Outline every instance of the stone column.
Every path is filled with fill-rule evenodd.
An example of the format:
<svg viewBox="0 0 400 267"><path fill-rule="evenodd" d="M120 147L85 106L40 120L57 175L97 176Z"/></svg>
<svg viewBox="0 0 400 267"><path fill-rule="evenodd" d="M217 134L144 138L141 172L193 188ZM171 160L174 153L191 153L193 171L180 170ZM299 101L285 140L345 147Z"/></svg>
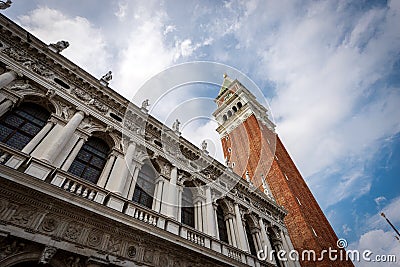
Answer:
<svg viewBox="0 0 400 267"><path fill-rule="evenodd" d="M205 190L206 198L205 209L206 207L206 215L207 233L211 236L216 237L216 221L217 217L215 216L215 212L213 206L212 198L211 189L208 185Z"/></svg>
<svg viewBox="0 0 400 267"><path fill-rule="evenodd" d="M98 182L97 185L103 188L104 188L107 182L108 178L110 174L116 158L115 151L113 150L110 154L108 158L105 166L101 174Z"/></svg>
<svg viewBox="0 0 400 267"><path fill-rule="evenodd" d="M7 99L2 103L0 105L0 117L1 117L12 108L14 104L12 100L8 99Z"/></svg>
<svg viewBox="0 0 400 267"><path fill-rule="evenodd" d="M238 243L240 244L239 247L240 248L245 251L249 251L246 240L245 235L245 231L243 226L243 222L238 203L236 203L234 204L236 220L238 232Z"/></svg>
<svg viewBox="0 0 400 267"><path fill-rule="evenodd" d="M287 241L287 239L284 232L281 229L280 234L282 241L283 249L288 253L285 255L289 255L291 249ZM297 267L296 262L290 260L288 256L286 256L288 260L286 263L288 267Z"/></svg>
<svg viewBox="0 0 400 267"><path fill-rule="evenodd" d="M128 147L124 156L122 155L118 155L113 168L107 182L106 189L119 195L123 194L127 179L133 159L133 157L136 145L134 142L129 142Z"/></svg>
<svg viewBox="0 0 400 267"><path fill-rule="evenodd" d="M11 70L11 71L6 72L0 75L0 89L6 86L16 79L18 76L18 74L14 71Z"/></svg>
<svg viewBox="0 0 400 267"><path fill-rule="evenodd" d="M219 238L219 233L217 212L218 204L215 202L212 203L213 208L213 212L215 220L215 236L218 240Z"/></svg>
<svg viewBox="0 0 400 267"><path fill-rule="evenodd" d="M237 237L236 234L233 219L234 221L233 216L229 216L228 220L230 231L231 240L232 244L230 245L236 246L234 247L241 248L238 245L238 243L236 237Z"/></svg>
<svg viewBox="0 0 400 267"><path fill-rule="evenodd" d="M176 211L178 203L177 195L178 195L177 189L177 185L178 171L177 167L173 166L171 170L171 175L169 183L167 187L166 188L168 192L167 191L167 196L168 196L166 201L167 209L166 215L170 217L172 217L176 219L177 214Z"/></svg>
<svg viewBox="0 0 400 267"><path fill-rule="evenodd" d="M161 212L162 193L163 191L164 183L164 179L162 176L158 176L160 177L156 179L155 189L153 201L153 210L155 210L157 212Z"/></svg>
<svg viewBox="0 0 400 267"><path fill-rule="evenodd" d="M87 140L87 137L80 137L75 146L70 154L67 158L62 166L61 170L68 171L71 165L82 147Z"/></svg>
<svg viewBox="0 0 400 267"><path fill-rule="evenodd" d="M54 124L54 121L51 119L49 119L47 123L32 140L25 146L22 150L23 153L30 154L35 148L43 139L48 133L50 131Z"/></svg>
<svg viewBox="0 0 400 267"><path fill-rule="evenodd" d="M130 185L127 198L132 201L134 192L138 177L141 166L140 167L139 163L136 163L134 169L130 184Z"/></svg>
<svg viewBox="0 0 400 267"><path fill-rule="evenodd" d="M53 163L58 154L62 151L65 146L73 135L75 131L78 127L79 125L82 121L85 115L83 111L79 111L74 114L74 115L69 121L63 128L60 133L56 136L52 143L47 147L46 151L42 154L41 159L49 163Z"/></svg>
<svg viewBox="0 0 400 267"><path fill-rule="evenodd" d="M128 177L131 177L131 171L133 171L133 167L132 165L134 154L136 147L136 143L132 141L130 141L127 148L124 159L125 159L125 165L122 170L120 176L120 182L117 191L118 194L122 195L122 194L125 190L124 191L127 181Z"/></svg>
<svg viewBox="0 0 400 267"><path fill-rule="evenodd" d="M262 248L264 251L265 254L266 252L267 261L274 264L275 262L274 258L269 256L272 250L272 247L267 234L265 224L261 217L259 220L259 224L261 229L261 234ZM265 251L266 250L268 251Z"/></svg>
<svg viewBox="0 0 400 267"><path fill-rule="evenodd" d="M181 218L182 204L183 187L182 185L178 185L178 198L177 215L177 219L180 223L181 222Z"/></svg>
<svg viewBox="0 0 400 267"><path fill-rule="evenodd" d="M194 201L195 220L195 228L200 231L204 231L203 219L202 212L202 200L200 197L196 197L196 198Z"/></svg>

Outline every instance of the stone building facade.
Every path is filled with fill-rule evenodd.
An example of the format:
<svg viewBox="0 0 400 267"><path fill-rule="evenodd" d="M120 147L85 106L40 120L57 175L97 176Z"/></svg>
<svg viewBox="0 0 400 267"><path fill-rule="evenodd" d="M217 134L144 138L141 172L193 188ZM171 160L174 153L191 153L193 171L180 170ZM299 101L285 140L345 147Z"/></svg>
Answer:
<svg viewBox="0 0 400 267"><path fill-rule="evenodd" d="M287 211L270 196L260 190L255 190L230 168L210 157L205 149L200 149L179 135L179 127L165 132L166 126L147 113L145 101L143 107L137 107L108 87L111 71L98 80L60 54L68 45L67 41L48 45L0 14L0 266L80 266L260 266L298 267L298 261L280 261L275 252L264 259L257 258L257 252L266 247L269 252L282 250L289 251L293 249L284 221Z"/></svg>

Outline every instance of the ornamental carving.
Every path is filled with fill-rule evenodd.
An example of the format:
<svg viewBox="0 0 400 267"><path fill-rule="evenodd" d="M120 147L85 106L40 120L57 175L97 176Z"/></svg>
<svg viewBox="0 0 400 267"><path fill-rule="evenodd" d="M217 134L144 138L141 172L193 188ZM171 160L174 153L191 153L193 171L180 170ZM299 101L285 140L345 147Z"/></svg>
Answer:
<svg viewBox="0 0 400 267"><path fill-rule="evenodd" d="M36 211L37 210L32 209L32 207L22 207L16 211L12 217L11 216L10 222L18 225L25 226L32 220Z"/></svg>
<svg viewBox="0 0 400 267"><path fill-rule="evenodd" d="M92 229L89 234L87 240L87 244L92 247L97 247L101 245L103 238L103 234L105 234L101 231L96 229Z"/></svg>
<svg viewBox="0 0 400 267"><path fill-rule="evenodd" d="M58 224L59 224L57 219L51 216L46 216L42 222L41 227L42 230L49 233L52 232L57 228Z"/></svg>
<svg viewBox="0 0 400 267"><path fill-rule="evenodd" d="M152 263L154 259L154 251L150 250L146 250L144 254L143 261L144 259L144 262L148 263Z"/></svg>
<svg viewBox="0 0 400 267"><path fill-rule="evenodd" d="M74 222L73 222L69 224L64 234L64 237L72 241L76 241L80 236L83 230L83 229L82 225L78 224Z"/></svg>
<svg viewBox="0 0 400 267"><path fill-rule="evenodd" d="M82 267L84 266L83 261L82 259L81 261L81 257L77 256L71 256L65 259L65 266L70 267Z"/></svg>
<svg viewBox="0 0 400 267"><path fill-rule="evenodd" d="M26 246L27 245L23 242L16 240L10 240L10 241L6 243L0 247L0 260L1 260L7 257L20 252L24 250Z"/></svg>
<svg viewBox="0 0 400 267"><path fill-rule="evenodd" d="M122 246L122 240L115 237L110 237L110 238L107 243L106 251L110 253L115 253L119 252Z"/></svg>
<svg viewBox="0 0 400 267"><path fill-rule="evenodd" d="M15 49L12 47L8 47L2 50L2 52L18 62L22 63L22 66L29 69L38 74L46 78L48 78L54 75L54 72L50 71L46 66L31 58L25 50L19 49Z"/></svg>
<svg viewBox="0 0 400 267"><path fill-rule="evenodd" d="M134 246L130 246L129 248L128 246L127 252L127 256L130 258L135 258L135 257L137 253L136 247Z"/></svg>
<svg viewBox="0 0 400 267"><path fill-rule="evenodd" d="M3 199L0 199L0 215L7 209L8 205L8 201Z"/></svg>
<svg viewBox="0 0 400 267"><path fill-rule="evenodd" d="M57 248L49 246L46 246L42 253L41 257L40 258L39 263L44 264L48 264L53 257L57 251Z"/></svg>
<svg viewBox="0 0 400 267"><path fill-rule="evenodd" d="M159 260L159 266L167 266L169 265L168 260L168 259L167 255L160 255Z"/></svg>
<svg viewBox="0 0 400 267"><path fill-rule="evenodd" d="M93 106L99 111L103 113L105 113L110 109L105 105L103 104L99 101L95 99L86 92L86 91L76 88L73 91L73 92L77 98L82 100L88 104Z"/></svg>

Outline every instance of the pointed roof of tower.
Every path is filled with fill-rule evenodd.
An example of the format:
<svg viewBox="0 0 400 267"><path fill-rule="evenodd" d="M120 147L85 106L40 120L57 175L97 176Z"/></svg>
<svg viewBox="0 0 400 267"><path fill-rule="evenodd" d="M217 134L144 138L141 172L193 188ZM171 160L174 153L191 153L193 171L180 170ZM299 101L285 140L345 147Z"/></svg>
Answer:
<svg viewBox="0 0 400 267"><path fill-rule="evenodd" d="M224 80L221 87L218 95L217 98L225 92L229 87L232 83L233 81L225 72L223 76L224 78Z"/></svg>

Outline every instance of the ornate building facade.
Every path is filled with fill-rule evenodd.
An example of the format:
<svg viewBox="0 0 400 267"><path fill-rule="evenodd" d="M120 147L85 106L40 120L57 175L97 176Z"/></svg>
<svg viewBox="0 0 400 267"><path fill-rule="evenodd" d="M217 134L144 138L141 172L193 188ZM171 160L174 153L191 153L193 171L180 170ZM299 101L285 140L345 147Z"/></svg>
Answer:
<svg viewBox="0 0 400 267"><path fill-rule="evenodd" d="M64 41L48 45L0 14L0 266L33 266L45 264L56 267L73 266L185 266L261 266L298 267L300 262L280 260L273 251L289 251L293 249L284 220L288 212L264 191L255 189L231 169L207 155L206 147L200 149L179 135L179 122L170 131L163 131L167 127L148 113L146 100L141 107L137 107L107 86L112 77L111 71L98 80L60 54L69 44ZM272 254L264 258L257 258L257 252L265 249Z"/></svg>

